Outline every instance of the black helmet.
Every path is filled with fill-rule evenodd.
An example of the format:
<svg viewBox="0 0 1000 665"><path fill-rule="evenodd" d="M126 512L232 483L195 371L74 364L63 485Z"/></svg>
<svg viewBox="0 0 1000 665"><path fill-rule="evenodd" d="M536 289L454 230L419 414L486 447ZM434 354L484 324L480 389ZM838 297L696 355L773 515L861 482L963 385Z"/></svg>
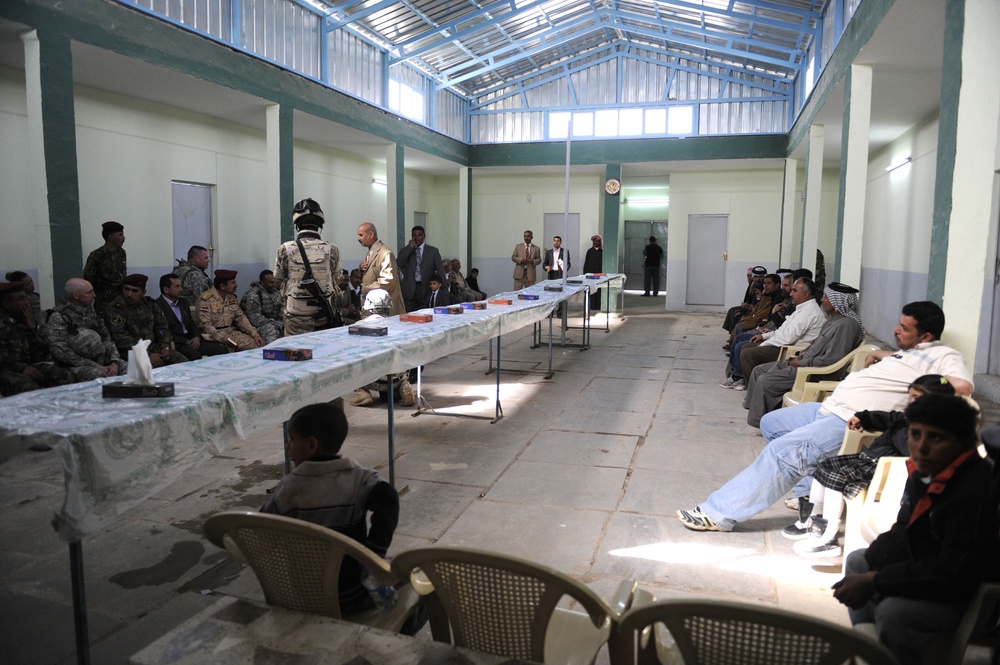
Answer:
<svg viewBox="0 0 1000 665"><path fill-rule="evenodd" d="M307 198L300 201L293 207L292 219L294 226L300 226L307 225L319 227L323 226L325 219L323 212L319 204L311 198Z"/></svg>

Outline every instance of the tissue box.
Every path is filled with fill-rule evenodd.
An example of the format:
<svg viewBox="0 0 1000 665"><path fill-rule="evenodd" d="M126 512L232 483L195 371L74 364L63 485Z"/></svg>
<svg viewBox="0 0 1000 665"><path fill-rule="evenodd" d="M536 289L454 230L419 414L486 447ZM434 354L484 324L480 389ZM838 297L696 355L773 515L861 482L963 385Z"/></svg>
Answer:
<svg viewBox="0 0 1000 665"><path fill-rule="evenodd" d="M436 314L462 314L464 310L460 305L452 305L454 306L439 307L435 307L432 311Z"/></svg>
<svg viewBox="0 0 1000 665"><path fill-rule="evenodd" d="M387 336L388 330L387 326L367 326L353 325L349 327L348 332L350 335L373 336Z"/></svg>
<svg viewBox="0 0 1000 665"><path fill-rule="evenodd" d="M600 279L604 277L606 273L596 273L594 274L590 274L586 275L587 279Z"/></svg>
<svg viewBox="0 0 1000 665"><path fill-rule="evenodd" d="M488 304L493 305L512 305L513 300L509 299L497 298L492 298L488 300Z"/></svg>
<svg viewBox="0 0 1000 665"><path fill-rule="evenodd" d="M519 294L518 297L519 300L539 300L539 296L534 294Z"/></svg>
<svg viewBox="0 0 1000 665"><path fill-rule="evenodd" d="M563 287L561 286L553 286L547 285L543 287L545 291L563 292Z"/></svg>
<svg viewBox="0 0 1000 665"><path fill-rule="evenodd" d="M572 279L567 279L567 283L572 284L581 284L583 283L582 279L577 278L575 279L570 278Z"/></svg>
<svg viewBox="0 0 1000 665"><path fill-rule="evenodd" d="M400 321L404 322L423 323L430 323L433 319L433 314L424 314L404 313L399 316Z"/></svg>
<svg viewBox="0 0 1000 665"><path fill-rule="evenodd" d="M175 395L175 384L172 382L159 382L151 385L135 384L129 384L122 382L115 382L102 385L102 398L150 398L171 397Z"/></svg>
<svg viewBox="0 0 1000 665"><path fill-rule="evenodd" d="M461 306L463 309L472 310L487 310L487 302L469 302L467 303L462 303Z"/></svg>
<svg viewBox="0 0 1000 665"><path fill-rule="evenodd" d="M267 360L292 361L312 360L312 350L305 348L263 348L263 358Z"/></svg>

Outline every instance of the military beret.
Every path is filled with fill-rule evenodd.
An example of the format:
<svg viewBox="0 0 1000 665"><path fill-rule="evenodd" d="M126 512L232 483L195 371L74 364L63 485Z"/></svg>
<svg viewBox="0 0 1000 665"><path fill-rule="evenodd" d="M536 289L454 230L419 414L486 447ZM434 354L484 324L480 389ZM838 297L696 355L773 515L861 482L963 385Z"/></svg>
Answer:
<svg viewBox="0 0 1000 665"><path fill-rule="evenodd" d="M125 284L137 287L145 290L149 277L143 274L135 273L127 276L123 279L123 284Z"/></svg>
<svg viewBox="0 0 1000 665"><path fill-rule="evenodd" d="M102 224L102 233L107 234L115 233L124 231L124 226L116 221L108 221Z"/></svg>
<svg viewBox="0 0 1000 665"><path fill-rule="evenodd" d="M238 271L225 269L219 269L214 271L215 277L221 280L226 281L232 280L236 278Z"/></svg>
<svg viewBox="0 0 1000 665"><path fill-rule="evenodd" d="M835 291L847 294L854 294L859 292L857 288L838 282L832 282L827 284L827 288L829 288Z"/></svg>
<svg viewBox="0 0 1000 665"><path fill-rule="evenodd" d="M6 297L13 294L24 291L24 285L19 281L17 282L6 282L0 283L0 298Z"/></svg>
<svg viewBox="0 0 1000 665"><path fill-rule="evenodd" d="M752 268L752 275L764 276L768 274L767 269L763 266L758 265Z"/></svg>

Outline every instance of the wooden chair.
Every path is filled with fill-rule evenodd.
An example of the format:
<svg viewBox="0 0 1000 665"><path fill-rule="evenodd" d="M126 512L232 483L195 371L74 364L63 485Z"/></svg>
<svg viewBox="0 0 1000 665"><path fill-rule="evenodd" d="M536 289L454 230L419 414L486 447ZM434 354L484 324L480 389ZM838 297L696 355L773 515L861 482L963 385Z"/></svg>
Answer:
<svg viewBox="0 0 1000 665"><path fill-rule="evenodd" d="M636 588L632 580L622 582L612 603L608 604L583 584L566 575L539 564L498 553L468 548L439 546L414 549L399 554L392 563L392 569L399 577L409 577L414 588L424 597L434 640L512 658L552 664L592 664L602 646L615 635L621 613L629 607ZM584 613L558 606L563 599L575 600Z"/></svg>
<svg viewBox="0 0 1000 665"><path fill-rule="evenodd" d="M817 377L829 376L847 367L849 373L863 369L866 357L873 351L878 350L878 346L870 344L862 344L836 363L823 367L800 367L796 373L796 379L791 390L785 393L783 397L783 407L813 401L821 401L835 389L840 381L822 380Z"/></svg>
<svg viewBox="0 0 1000 665"><path fill-rule="evenodd" d="M665 665L682 662L686 665L838 665L846 662L857 663L859 658L869 665L898 665L897 659L883 646L866 635L824 620L770 607L739 602L703 599L662 600L635 607L624 614L611 661L612 665ZM674 640L670 644L656 629L661 624Z"/></svg>
<svg viewBox="0 0 1000 665"><path fill-rule="evenodd" d="M214 544L227 550L232 556L249 564L261 586L268 604L292 610L313 613L398 632L419 603L419 595L409 586L398 589L397 605L392 609L384 611L373 609L350 615L341 615L338 594L338 580L343 557L348 556L360 562L381 585L394 585L400 581L386 561L356 541L330 529L297 519L256 512L234 512L220 513L209 518L204 525L205 536Z"/></svg>

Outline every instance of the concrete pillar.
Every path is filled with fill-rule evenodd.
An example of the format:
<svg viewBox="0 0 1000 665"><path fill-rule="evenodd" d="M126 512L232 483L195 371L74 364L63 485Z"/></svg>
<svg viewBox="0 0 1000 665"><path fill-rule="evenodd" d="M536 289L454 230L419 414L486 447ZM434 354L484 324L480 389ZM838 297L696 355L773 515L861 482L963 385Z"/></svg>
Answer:
<svg viewBox="0 0 1000 665"><path fill-rule="evenodd" d="M603 202L603 272L610 273L619 273L623 260L624 234L624 225L621 220L620 192L611 196L605 192L602 196ZM621 180L622 174L621 163L606 164L605 180L613 178ZM609 296L602 299L602 306L608 307L608 303L616 302L618 290L608 288ZM668 278L668 289L671 282Z"/></svg>
<svg viewBox="0 0 1000 665"><path fill-rule="evenodd" d="M266 108L266 182L267 192L266 201L268 246L275 247L294 238L294 229L291 219L292 209L295 203L294 192L293 108L287 106L271 105Z"/></svg>
<svg viewBox="0 0 1000 665"><path fill-rule="evenodd" d="M824 125L814 125L810 128L806 170L805 205L803 223L802 241L800 258L802 266L814 271L818 246L822 185L824 142Z"/></svg>
<svg viewBox="0 0 1000 665"><path fill-rule="evenodd" d="M783 181L782 212L778 267L786 267L791 268L796 258L794 252L795 247L793 243L795 235L795 214L799 199L797 193L797 172L798 160L789 158L785 160Z"/></svg>
<svg viewBox="0 0 1000 665"><path fill-rule="evenodd" d="M992 314L982 308L983 287L992 289L992 266L987 267L988 249L985 240L990 237L993 181L996 164L997 128L1000 115L1000 78L996 73L996 62L1000 61L1000 45L995 38L1000 32L1000 5L994 0L952 0L947 4L934 207L928 280L928 298L941 303L947 318L945 340L964 354L967 366L982 369L982 363L976 363L980 329L986 334L980 349L984 357L989 341L989 320L981 327L981 318Z"/></svg>
<svg viewBox="0 0 1000 665"><path fill-rule="evenodd" d="M34 231L39 276L37 288L44 308L50 307L62 298L64 284L68 279L82 275L84 256L81 229L72 66L72 57L69 40L61 36L31 31L21 35L24 45L30 180L34 217L29 221ZM87 220L86 223L98 226L105 220Z"/></svg>
<svg viewBox="0 0 1000 665"><path fill-rule="evenodd" d="M836 269L830 281L840 281L855 287L860 288L865 204L869 154L868 149L870 128L872 85L872 67L853 64L845 80L845 99L839 196L836 256Z"/></svg>

